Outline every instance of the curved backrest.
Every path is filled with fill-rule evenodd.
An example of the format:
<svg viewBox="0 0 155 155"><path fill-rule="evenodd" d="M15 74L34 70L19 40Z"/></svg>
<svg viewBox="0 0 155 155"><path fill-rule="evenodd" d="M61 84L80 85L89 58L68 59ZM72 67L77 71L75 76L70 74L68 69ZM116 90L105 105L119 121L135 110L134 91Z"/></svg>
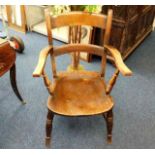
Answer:
<svg viewBox="0 0 155 155"><path fill-rule="evenodd" d="M78 11L75 11L60 15L56 16L52 16L49 9L46 9L45 12L46 21L47 31L49 42L50 45L52 42L52 36L51 29L66 26L77 26L86 25L103 29L105 29L104 42L104 43L108 43L109 41L110 34L112 21L112 16L113 12L110 8L108 11L108 12L107 16L100 14L90 13Z"/></svg>
<svg viewBox="0 0 155 155"><path fill-rule="evenodd" d="M51 17L52 23L52 28L54 28L63 26L72 25L70 26L79 25L87 25L100 28L104 29L106 27L106 23L107 17L105 15L97 14L93 14L81 12L72 12L64 14L57 16L53 16Z"/></svg>
<svg viewBox="0 0 155 155"><path fill-rule="evenodd" d="M88 44L81 44L81 30L83 25L86 26L96 27L105 30L104 32L105 32L103 36L104 44L108 44L109 42L111 28L112 20L112 10L110 10L109 9L107 17L106 15L92 13L80 12L71 12L64 14L59 15L57 16L53 16L50 14L50 10L45 10L46 24L47 28L48 40L49 44L52 45L52 29L67 26L69 26L69 33L68 35L70 44L61 46L59 47L54 47L51 53L52 62L52 66L54 73L54 77L56 73L56 72L54 56L62 55L63 54L72 52L73 53L73 59L75 62L75 69L78 65L79 61L79 52L87 52L93 54L99 55L102 57L101 74L103 76L104 76L105 70L106 61L106 57L103 46L92 45Z"/></svg>
<svg viewBox="0 0 155 155"><path fill-rule="evenodd" d="M53 48L53 52L54 56L58 56L63 54L77 52L81 52L79 51L85 52L96 55L101 56L104 54L104 48L96 45L86 44L70 44L68 45L63 45L59 47L55 47Z"/></svg>

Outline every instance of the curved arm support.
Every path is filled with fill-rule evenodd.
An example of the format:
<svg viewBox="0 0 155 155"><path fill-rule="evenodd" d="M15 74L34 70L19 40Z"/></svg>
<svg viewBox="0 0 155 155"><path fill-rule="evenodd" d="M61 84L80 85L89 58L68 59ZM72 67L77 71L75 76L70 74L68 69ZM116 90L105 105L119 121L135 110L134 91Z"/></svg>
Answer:
<svg viewBox="0 0 155 155"><path fill-rule="evenodd" d="M109 81L106 87L106 94L110 94L115 84L119 74L119 70L117 68L115 72Z"/></svg>
<svg viewBox="0 0 155 155"><path fill-rule="evenodd" d="M122 75L127 76L131 76L132 75L132 71L125 65L123 61L120 53L117 49L113 47L108 45L104 45L105 49L108 50L114 59L116 66L118 69L122 74Z"/></svg>
<svg viewBox="0 0 155 155"><path fill-rule="evenodd" d="M44 81L45 87L46 85L47 90L52 97L53 93L53 87L52 83L49 79L44 70L43 71L42 75L43 74L42 76Z"/></svg>
<svg viewBox="0 0 155 155"><path fill-rule="evenodd" d="M43 72L43 68L44 69L48 54L49 54L53 47L50 45L41 50L39 57L38 63L33 73L33 77L38 77L42 76Z"/></svg>

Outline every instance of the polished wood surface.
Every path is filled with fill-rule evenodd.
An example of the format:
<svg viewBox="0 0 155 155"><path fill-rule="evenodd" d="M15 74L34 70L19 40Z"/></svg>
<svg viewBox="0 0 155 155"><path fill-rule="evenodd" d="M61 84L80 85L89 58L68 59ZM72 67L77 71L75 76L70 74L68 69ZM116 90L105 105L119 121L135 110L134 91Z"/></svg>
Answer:
<svg viewBox="0 0 155 155"><path fill-rule="evenodd" d="M110 110L106 113L104 113L104 117L106 122L107 128L107 133L108 133L107 137L107 141L110 145L112 142L112 135L113 121L113 110L112 109Z"/></svg>
<svg viewBox="0 0 155 155"><path fill-rule="evenodd" d="M110 53L114 59L115 64L120 72L123 74L121 75L127 76L131 76L132 75L132 71L125 65L122 59L120 52L115 48L109 45L104 45L104 47L109 51L107 52L111 52Z"/></svg>
<svg viewBox="0 0 155 155"><path fill-rule="evenodd" d="M114 104L110 96L106 95L106 86L103 79L101 78L100 74L96 72L82 71L75 71L73 72L60 72L57 78L56 78L53 90L53 96L48 97L48 109L49 109L54 112L63 115L71 116L90 115L99 114L108 111L112 108Z"/></svg>
<svg viewBox="0 0 155 155"><path fill-rule="evenodd" d="M51 122L53 122L54 114L52 111L48 110L46 124L46 134L47 132L46 137L46 145L48 146L50 143L51 135L53 123Z"/></svg>
<svg viewBox="0 0 155 155"><path fill-rule="evenodd" d="M5 42L1 44L0 45L0 76L4 75L8 70L11 70L9 69L13 66L16 59L16 54L14 50L13 51L12 47L9 46L9 42Z"/></svg>
<svg viewBox="0 0 155 155"><path fill-rule="evenodd" d="M117 78L119 74L119 70L117 68L115 72L109 81L106 87L106 94L110 94L110 92L111 92L113 88L115 83L116 83Z"/></svg>
<svg viewBox="0 0 155 155"><path fill-rule="evenodd" d="M112 10L108 10L107 17L108 17L107 20L105 32L104 37L104 44L102 45L109 44L110 37L112 24L113 11Z"/></svg>
<svg viewBox="0 0 155 155"><path fill-rule="evenodd" d="M111 32L110 37L109 44L117 48L120 52L123 59L124 61L134 50L152 31L154 18L155 18L155 6L153 5L107 5L103 5L102 12L103 14L107 14L109 9L113 9L113 16ZM98 29L94 30L96 31L94 35L95 39L94 38L95 43L93 44L98 44L102 45L104 41L103 37L102 36L102 31ZM112 61L113 63L113 58L109 53L108 58L108 59Z"/></svg>
<svg viewBox="0 0 155 155"><path fill-rule="evenodd" d="M50 95L49 95L47 103L48 110L46 128L46 142L50 143L51 132L52 128L51 127L54 114L57 114L67 116L86 116L90 115L103 114L106 121L107 129L107 142L111 143L112 141L113 114L112 110L114 105L114 102L110 94L118 77L119 72L126 76L131 76L132 72L124 63L118 50L113 47L108 45L112 21L112 10L108 10L108 16L98 15L90 14L82 12L77 13L70 13L66 15L62 15L55 17L51 17L50 12L46 11L46 20L48 36L49 46L45 47L41 52L39 56L39 60L35 70L34 69L33 76L36 77L43 77L44 82L47 89ZM105 37L103 33L103 35L105 42L103 46L92 45L88 44L80 44L80 32L81 24L88 24L104 28L106 28L105 33ZM102 56L101 67L101 72L94 71L78 70L78 54L80 51L84 52L91 53ZM71 27L69 33L70 40L70 44L64 45L57 47L52 45L52 34L51 29L57 26L63 26L67 24ZM55 57L67 53L74 53L75 67L72 71L57 72L56 67ZM107 84L105 81L106 57L108 53L111 53L117 68ZM45 65L48 55L51 57L51 63L53 75L53 81L50 81L45 72ZM105 19L105 26L101 25L100 20L102 17L103 23ZM95 19L95 23L90 20Z"/></svg>
<svg viewBox="0 0 155 155"><path fill-rule="evenodd" d="M67 26L70 25L68 26L81 25L87 25L100 28L105 29L106 24L107 16L102 15L98 14L91 13L87 13L72 11L74 12L71 12L57 16L51 16L52 24L52 28Z"/></svg>
<svg viewBox="0 0 155 155"><path fill-rule="evenodd" d="M49 45L52 45L53 43L52 34L51 30L53 27L52 26L50 14L49 9L47 9L45 10L46 24L47 29L48 41Z"/></svg>
<svg viewBox="0 0 155 155"><path fill-rule="evenodd" d="M85 44L66 44L68 45L63 45L60 47L54 47L53 52L55 56L63 55L64 54L74 52L81 52L79 51L90 53L101 56L104 54L104 47L96 46L97 45Z"/></svg>
<svg viewBox="0 0 155 155"><path fill-rule="evenodd" d="M45 72L43 71L42 75L43 74L44 83L50 95L54 95L53 94L52 84Z"/></svg>
<svg viewBox="0 0 155 155"><path fill-rule="evenodd" d="M43 68L45 67L46 60L48 55L52 49L53 47L50 45L41 50L39 57L39 60L36 69L35 67L35 71L33 73L33 77L37 77L41 76L43 72Z"/></svg>
<svg viewBox="0 0 155 155"><path fill-rule="evenodd" d="M6 72L10 71L10 80L12 88L14 92L18 98L22 103L23 104L25 104L25 102L21 96L18 90L18 88L16 82L16 66L15 62L16 58L16 54L15 50L11 47L9 42L5 40L4 39L3 44L1 41L0 46L0 77L3 76Z"/></svg>

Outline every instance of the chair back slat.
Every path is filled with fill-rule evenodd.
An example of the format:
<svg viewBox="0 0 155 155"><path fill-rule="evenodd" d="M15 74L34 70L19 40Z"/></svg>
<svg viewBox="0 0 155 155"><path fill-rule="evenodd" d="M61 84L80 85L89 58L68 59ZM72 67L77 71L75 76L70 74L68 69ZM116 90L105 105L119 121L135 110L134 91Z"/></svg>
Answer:
<svg viewBox="0 0 155 155"><path fill-rule="evenodd" d="M77 52L82 52L80 51L85 52L92 54L99 55L97 56L102 56L104 52L104 48L100 46L89 44L66 44L68 45L64 45L56 47L53 48L53 52L54 56L57 56L62 55L68 53Z"/></svg>
<svg viewBox="0 0 155 155"><path fill-rule="evenodd" d="M52 28L54 28L66 26L71 26L84 25L88 25L93 27L97 27L103 29L105 29L106 25L106 21L107 17L103 15L91 13L77 12L76 11L74 12L75 11L68 13L56 16L51 16L52 24Z"/></svg>

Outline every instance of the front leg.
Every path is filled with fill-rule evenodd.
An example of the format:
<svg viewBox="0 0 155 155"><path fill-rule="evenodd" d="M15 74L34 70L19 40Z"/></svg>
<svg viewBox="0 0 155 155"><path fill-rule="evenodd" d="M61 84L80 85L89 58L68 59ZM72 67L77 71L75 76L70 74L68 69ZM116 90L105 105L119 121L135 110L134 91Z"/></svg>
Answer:
<svg viewBox="0 0 155 155"><path fill-rule="evenodd" d="M45 140L46 146L49 146L51 141L51 135L53 123L54 113L48 109L47 117L46 124L46 136Z"/></svg>

